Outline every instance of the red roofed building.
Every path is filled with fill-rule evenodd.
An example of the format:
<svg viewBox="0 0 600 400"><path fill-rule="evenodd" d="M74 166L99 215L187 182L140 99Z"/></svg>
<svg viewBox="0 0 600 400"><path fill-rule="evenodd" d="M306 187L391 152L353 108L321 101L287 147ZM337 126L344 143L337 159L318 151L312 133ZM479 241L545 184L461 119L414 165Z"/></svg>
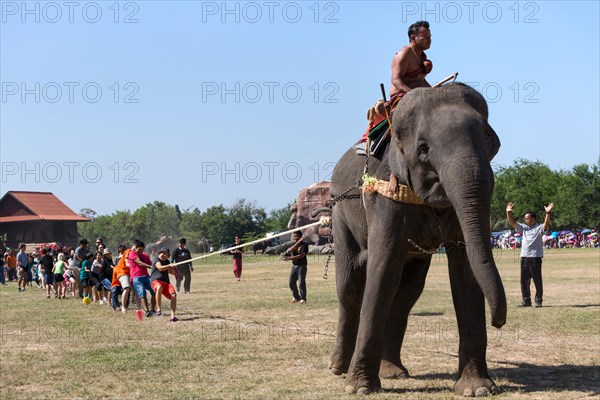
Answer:
<svg viewBox="0 0 600 400"><path fill-rule="evenodd" d="M74 212L53 194L48 192L8 191L0 200L0 237L6 236L6 244L14 248L20 243L42 243L59 242L66 245L74 245L78 242L77 222L86 222L91 220L78 215Z"/></svg>

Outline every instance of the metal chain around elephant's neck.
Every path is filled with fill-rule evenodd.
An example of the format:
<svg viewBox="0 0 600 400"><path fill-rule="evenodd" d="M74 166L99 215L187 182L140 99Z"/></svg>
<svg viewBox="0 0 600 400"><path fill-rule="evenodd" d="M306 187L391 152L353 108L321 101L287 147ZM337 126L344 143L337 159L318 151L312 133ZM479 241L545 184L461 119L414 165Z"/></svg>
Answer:
<svg viewBox="0 0 600 400"><path fill-rule="evenodd" d="M462 241L449 240L444 233L442 226L442 222L437 214L433 208L431 206L431 211L434 217L437 222L439 232L442 239L442 243L441 245L443 246L447 244L453 244L458 248L462 248L466 247L466 242Z"/></svg>
<svg viewBox="0 0 600 400"><path fill-rule="evenodd" d="M327 280L328 276L328 270L331 257L332 253L333 236L332 235L332 225L330 222L330 231L328 237L328 243L329 249L328 254L325 265L323 279Z"/></svg>
<svg viewBox="0 0 600 400"><path fill-rule="evenodd" d="M407 239L410 244L418 250L422 252L423 253L430 255L436 254L439 250L439 247L443 244L441 243L435 248L431 250L424 249L411 239Z"/></svg>
<svg viewBox="0 0 600 400"><path fill-rule="evenodd" d="M355 194L349 195L348 193L355 189L362 187L363 182L361 178L358 178L355 183L355 185L351 187L338 196L337 196L328 202L328 206L330 210L330 215L332 215L332 211L333 207L337 202L348 199L352 199L361 198L361 194ZM328 279L328 269L332 254L333 234L333 221L331 218L330 225L330 231L328 236L329 252L326 261L324 271L323 279Z"/></svg>
<svg viewBox="0 0 600 400"><path fill-rule="evenodd" d="M463 241L457 241L448 239L444 233L442 226L443 225L438 215L431 206L430 209L437 223L438 228L442 241L437 248L430 250L426 250L410 239L407 240L412 246L423 253L432 255L438 252L440 247L444 247L449 244L453 244L458 248L462 248L466 247L466 243Z"/></svg>
<svg viewBox="0 0 600 400"><path fill-rule="evenodd" d="M352 199L361 198L360 194L349 195L348 193L354 189L362 187L364 180L359 178L354 185L340 195L332 199L329 203L330 211L337 202L347 199ZM435 248L430 250L425 249L409 238L407 239L408 243L421 252L430 255L436 254L444 243L449 242L459 245L465 245L465 243L445 240ZM325 265L323 279L328 279L328 269L332 254L331 247L333 240L333 223L331 220L330 227L330 231L328 237L328 242L330 249ZM440 221L436 214L433 213L437 221L442 237L444 237Z"/></svg>

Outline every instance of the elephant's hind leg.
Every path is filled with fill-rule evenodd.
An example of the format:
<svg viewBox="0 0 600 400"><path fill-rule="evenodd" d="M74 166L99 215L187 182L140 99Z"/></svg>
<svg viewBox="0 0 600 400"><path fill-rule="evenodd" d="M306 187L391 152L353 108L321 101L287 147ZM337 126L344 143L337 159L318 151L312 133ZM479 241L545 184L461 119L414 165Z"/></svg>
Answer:
<svg viewBox="0 0 600 400"><path fill-rule="evenodd" d="M347 372L354 352L360 318L360 313L366 278L366 270L367 250L360 250L359 246L349 236L336 234L336 239L343 236L344 240L336 240L336 281L339 304L339 311L336 344L330 359L330 369L333 374L340 375Z"/></svg>

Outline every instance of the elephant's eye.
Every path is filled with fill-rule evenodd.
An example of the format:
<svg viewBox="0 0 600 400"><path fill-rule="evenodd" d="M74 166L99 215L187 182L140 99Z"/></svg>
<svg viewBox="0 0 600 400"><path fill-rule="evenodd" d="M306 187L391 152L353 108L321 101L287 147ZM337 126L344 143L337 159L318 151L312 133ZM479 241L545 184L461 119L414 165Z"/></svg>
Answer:
<svg viewBox="0 0 600 400"><path fill-rule="evenodd" d="M425 143L420 143L417 150L419 156L423 156L428 154L429 150L429 146Z"/></svg>

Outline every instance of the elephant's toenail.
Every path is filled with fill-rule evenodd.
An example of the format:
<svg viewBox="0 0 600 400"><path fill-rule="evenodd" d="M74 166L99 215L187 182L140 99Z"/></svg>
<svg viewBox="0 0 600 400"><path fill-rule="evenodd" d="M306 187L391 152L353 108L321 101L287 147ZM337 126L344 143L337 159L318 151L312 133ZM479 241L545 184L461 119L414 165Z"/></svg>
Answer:
<svg viewBox="0 0 600 400"><path fill-rule="evenodd" d="M490 393L487 387L480 387L476 390L476 394L475 394L477 397L482 396L488 396Z"/></svg>
<svg viewBox="0 0 600 400"><path fill-rule="evenodd" d="M348 385L345 387L345 391L350 394L354 393L354 386L350 385Z"/></svg>
<svg viewBox="0 0 600 400"><path fill-rule="evenodd" d="M366 395L370 394L370 390L366 387L362 387L358 389L357 392L358 395Z"/></svg>
<svg viewBox="0 0 600 400"><path fill-rule="evenodd" d="M465 388L463 392L463 396L473 397L471 396L473 396L473 392L472 391L470 388Z"/></svg>

